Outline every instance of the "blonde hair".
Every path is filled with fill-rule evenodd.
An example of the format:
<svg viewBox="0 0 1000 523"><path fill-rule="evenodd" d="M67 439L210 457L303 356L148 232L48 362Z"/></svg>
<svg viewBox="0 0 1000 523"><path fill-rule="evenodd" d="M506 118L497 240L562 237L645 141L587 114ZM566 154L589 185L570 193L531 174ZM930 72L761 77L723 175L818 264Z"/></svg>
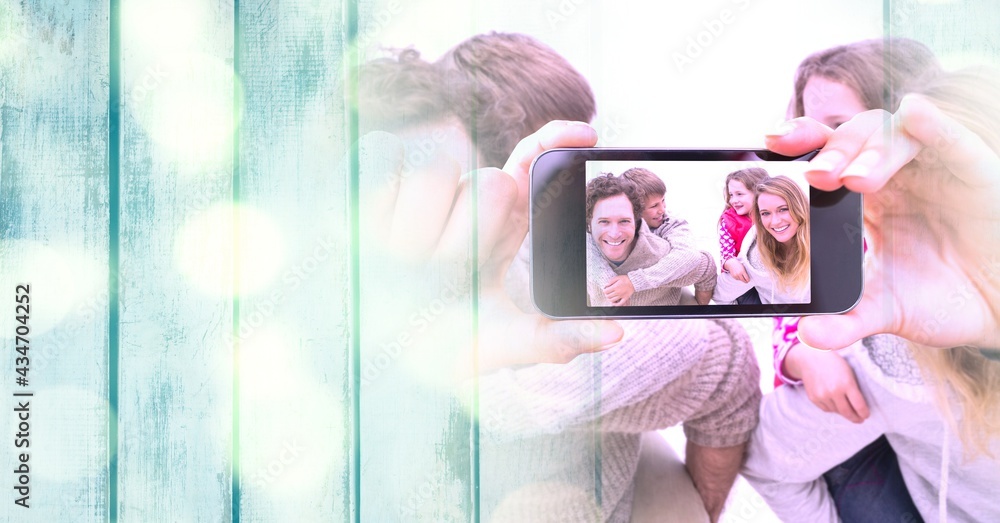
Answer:
<svg viewBox="0 0 1000 523"><path fill-rule="evenodd" d="M1000 362L993 361L983 356L979 349L967 346L942 349L911 342L914 359L920 368L928 385L934 391L934 398L946 421L958 435L963 445L966 460L980 454L996 459L990 448L990 442L1000 434L1000 407L996 404L1000 395ZM956 420L957 414L953 410L949 391L961 407L960 422Z"/></svg>
<svg viewBox="0 0 1000 523"><path fill-rule="evenodd" d="M757 243L763 264L771 272L777 275L779 286L784 289L803 289L809 284L810 270L810 226L808 202L802 190L796 183L786 176L777 176L763 180L754 187L754 207L752 211L753 219L757 233ZM765 231L758 209L757 200L761 194L770 194L783 198L787 204L792 217L798 225L796 233L792 241L784 243L779 242L769 233Z"/></svg>
<svg viewBox="0 0 1000 523"><path fill-rule="evenodd" d="M984 357L979 349L967 346L944 349L931 346L933 339L928 339L926 344L911 342L914 357L928 382L933 386L936 400L945 418L957 432L965 449L966 459L979 454L997 459L990 449L990 443L1000 436L1000 363ZM978 135L995 153L1000 154L1000 75L994 70L982 68L943 74L923 88L920 93L931 101L946 114ZM994 318L1000 318L1000 295L983 281L971 281L973 285L984 295ZM982 271L981 260L959 259L956 263L964 264L969 275ZM959 419L953 411L949 393L961 409ZM934 227L936 222L928 219L927 226Z"/></svg>

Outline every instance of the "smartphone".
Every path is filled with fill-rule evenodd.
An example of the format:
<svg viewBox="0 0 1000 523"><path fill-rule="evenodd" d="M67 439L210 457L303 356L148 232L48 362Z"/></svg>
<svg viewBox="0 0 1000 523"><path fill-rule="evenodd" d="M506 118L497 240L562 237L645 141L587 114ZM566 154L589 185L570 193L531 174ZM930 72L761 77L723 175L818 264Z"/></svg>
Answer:
<svg viewBox="0 0 1000 523"><path fill-rule="evenodd" d="M804 176L814 152L795 158L757 149L648 149L582 148L548 150L536 158L530 169L530 219L531 295L537 310L551 318L613 317L618 318L660 318L794 316L843 313L853 308L860 299L863 287L862 195L842 189L828 193L808 186ZM651 229L658 219L635 216L633 201L622 195L606 197L608 183L591 182L601 177L621 178L622 174L636 168L663 181L663 223ZM731 194L726 180L730 173L752 168L765 170L768 178L781 178L791 204L773 195L750 195L752 208L729 203ZM720 236L740 236L737 260L744 268L746 283L722 268ZM626 302L609 285L610 277L628 276L634 291ZM713 263L715 291L709 300L704 289L710 283L705 259ZM735 231L719 225L729 206L728 224L738 223ZM781 265L798 268L781 275L776 267ZM792 264L789 253L805 253ZM738 206L743 218L731 219ZM655 204L656 194L641 205ZM691 255L702 260L692 264ZM764 259L769 251L771 265Z"/></svg>

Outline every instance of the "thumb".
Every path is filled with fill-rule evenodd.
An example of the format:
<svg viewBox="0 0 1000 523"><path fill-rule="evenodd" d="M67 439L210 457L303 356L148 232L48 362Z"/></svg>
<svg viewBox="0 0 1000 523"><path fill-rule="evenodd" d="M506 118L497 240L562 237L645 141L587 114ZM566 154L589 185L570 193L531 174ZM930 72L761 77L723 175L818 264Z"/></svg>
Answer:
<svg viewBox="0 0 1000 523"><path fill-rule="evenodd" d="M805 317L800 321L798 333L801 340L807 344L818 349L827 350L841 349L850 345L867 336L884 332L888 332L892 324L892 313L885 311L885 307L870 294L866 293L856 307L847 313L836 315L826 315Z"/></svg>
<svg viewBox="0 0 1000 523"><path fill-rule="evenodd" d="M491 254L494 265L501 268L500 274L504 273L520 247L528 231L529 224L528 203L530 196L529 170L532 163L537 156L550 149L565 147L593 147L597 141L597 133L591 126L582 122L552 121L548 123L531 135L521 140L514 149L503 169L512 179L516 188L516 200L508 217L504 233L498 239Z"/></svg>
<svg viewBox="0 0 1000 523"><path fill-rule="evenodd" d="M881 333L894 333L900 321L900 312L898 304L892 294L883 289L881 271L871 265L866 268L865 287L861 298L857 306L847 313L836 315L827 315L803 317L799 325L799 338L812 347L824 350L834 350L846 347L865 337Z"/></svg>
<svg viewBox="0 0 1000 523"><path fill-rule="evenodd" d="M547 362L554 363L565 363L571 361L580 354L598 352L609 349L616 345L622 340L624 333L623 329L617 322L610 320L568 320L562 321L542 320L534 344L536 352Z"/></svg>

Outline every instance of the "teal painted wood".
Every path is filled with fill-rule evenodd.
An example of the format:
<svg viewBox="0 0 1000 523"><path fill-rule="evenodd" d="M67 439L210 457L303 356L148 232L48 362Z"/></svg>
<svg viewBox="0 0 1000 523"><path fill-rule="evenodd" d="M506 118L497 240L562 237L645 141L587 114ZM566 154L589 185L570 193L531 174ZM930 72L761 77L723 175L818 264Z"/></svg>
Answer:
<svg viewBox="0 0 1000 523"><path fill-rule="evenodd" d="M5 485L0 520L31 522L72 521L90 522L103 521L106 513L108 396L107 391L107 302L108 215L107 150L108 76L107 60L108 8L106 3L48 1L36 2L4 1L0 3L0 302L0 341L4 348L0 362L2 409L0 427ZM15 325L15 285L30 284L27 387L15 385ZM28 454L29 491L18 495L12 488L21 452ZM28 430L22 431L15 413L14 392L32 392L29 402ZM25 493L29 510L14 504ZM29 447L14 447L17 439L28 442ZM26 438L14 436L26 431Z"/></svg>
<svg viewBox="0 0 1000 523"><path fill-rule="evenodd" d="M978 65L991 64L995 67L1000 65L1000 33L996 32L1000 24L1000 9L992 0L969 0L959 3L922 4L916 0L887 0L889 8L887 20L888 32L891 36L913 38L927 45L951 68Z"/></svg>
<svg viewBox="0 0 1000 523"><path fill-rule="evenodd" d="M370 235L363 238L361 261L361 386L360 393L361 485L361 521L469 521L473 510L471 395L460 388L462 371L471 379L471 370L460 367L461 354L473 346L472 304L467 294L456 299L444 289L468 285L471 271L427 264L402 266L371 244L380 241Z"/></svg>
<svg viewBox="0 0 1000 523"><path fill-rule="evenodd" d="M347 171L343 159L349 139L344 127L341 8L312 1L242 3L243 32L242 203L239 275L225 254L234 240L225 227L233 218L231 145L223 123L232 119L232 5L126 1L126 9L168 8L147 12L145 25L126 15L123 119L120 470L119 513L122 521L230 521L232 427L240 427L241 519L256 521L350 520L353 515L351 477L361 469L362 521L472 520L479 495L486 521L509 496L534 488L505 446L503 398L481 398L480 491L476 492L468 391L455 392L449 351L471 341L474 305L469 299L451 305L449 314L435 314L437 291L455 275L445 267L411 267L366 250L361 296L347 292ZM11 282L32 283L32 407L32 511L20 512L6 499L0 519L15 521L103 521L108 513L107 277L109 196L107 187L108 9L103 2L0 2L0 294L0 300L12 298ZM893 1L893 33L929 42L938 54L964 53L996 60L996 7L985 1L939 6ZM353 413L349 350L355 336L363 345L361 411ZM362 37L375 38L389 11L386 2L362 2ZM417 333L412 314L431 313L426 332L435 347L399 340ZM351 417L362 417L362 463L351 464ZM13 359L2 358L2 394L16 389ZM230 281L236 275L243 289L235 337ZM232 374L240 371L240 412L232 412ZM9 345L13 317L1 313L0 337ZM11 416L0 416L0 435L14 433ZM350 332L350 314L361 312L362 330ZM377 232L364 230L367 249L375 245ZM233 369L234 338L243 357ZM11 448L0 452L10 464Z"/></svg>
<svg viewBox="0 0 1000 523"><path fill-rule="evenodd" d="M232 146L233 96L233 13L231 2L177 2L128 0L122 2L122 99L121 212L119 476L118 513L121 521L227 521L231 518L232 364L231 346L233 269Z"/></svg>
<svg viewBox="0 0 1000 523"><path fill-rule="evenodd" d="M361 362L360 416L361 459L361 521L413 521L454 522L475 520L470 389L460 389L462 372L471 379L473 373L458 362L473 349L474 305L468 291L472 278L472 264L454 266L438 261L412 260L412 253L402 253L387 246L387 232L361 217L360 328ZM367 150L361 160L361 210L368 213L384 191L393 184L408 185L408 179L400 173L399 150L389 146ZM381 31L407 8L404 1L363 1L359 3L359 43L377 46ZM416 132L404 155L414 164L412 156L421 142L431 149L438 147L429 133ZM406 222L415 235L426 233L427 218L419 211ZM369 116L361 112L359 118L363 124Z"/></svg>
<svg viewBox="0 0 1000 523"><path fill-rule="evenodd" d="M352 407L350 357L352 301L349 289L349 225L346 118L343 81L345 44L343 3L300 0L289 2L241 2L241 84L245 99L241 131L241 207L250 214L240 227L247 232L244 249L271 258L270 270L243 257L239 332L241 521L351 521L351 433Z"/></svg>

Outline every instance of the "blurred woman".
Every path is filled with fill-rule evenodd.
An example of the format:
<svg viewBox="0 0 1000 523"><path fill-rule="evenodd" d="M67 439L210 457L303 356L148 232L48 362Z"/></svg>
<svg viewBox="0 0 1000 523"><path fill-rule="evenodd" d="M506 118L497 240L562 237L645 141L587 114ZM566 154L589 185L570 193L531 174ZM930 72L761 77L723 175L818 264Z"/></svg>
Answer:
<svg viewBox="0 0 1000 523"><path fill-rule="evenodd" d="M812 185L827 191L842 186L872 195L866 202L865 221L871 243L864 296L856 308L843 316L803 319L802 334L813 346L831 349L851 347L839 352L818 351L798 342L796 335L775 367L801 379L805 387L780 387L765 401L743 473L780 517L816 521L937 520L1000 521L1000 510L991 493L1000 478L996 459L1000 450L1000 367L997 362L999 282L988 275L1000 249L990 238L997 228L996 202L1000 191L1000 89L995 74L980 72L943 73L931 57L891 87L885 101L895 113L888 122L886 112L864 112L834 132L829 129L844 122L852 104L864 110L864 92L851 87L849 76L831 77L828 71L813 81L822 59L807 59L797 76L796 113L814 117L790 122L788 130L768 137L768 147L783 154L797 154L823 146L806 175ZM900 64L930 53L896 54L898 49L919 50L919 43L890 40L875 65L886 67L890 83ZM898 457L899 485L890 485L892 472L871 447L886 439ZM822 97L840 102L841 111L811 112ZM833 387L809 381L839 375L844 381ZM913 497L910 510L900 503L900 486ZM865 502L846 512L841 500L859 501ZM813 56L854 56L826 51ZM876 44L864 41L856 46L868 48ZM910 88L921 96L903 96Z"/></svg>

